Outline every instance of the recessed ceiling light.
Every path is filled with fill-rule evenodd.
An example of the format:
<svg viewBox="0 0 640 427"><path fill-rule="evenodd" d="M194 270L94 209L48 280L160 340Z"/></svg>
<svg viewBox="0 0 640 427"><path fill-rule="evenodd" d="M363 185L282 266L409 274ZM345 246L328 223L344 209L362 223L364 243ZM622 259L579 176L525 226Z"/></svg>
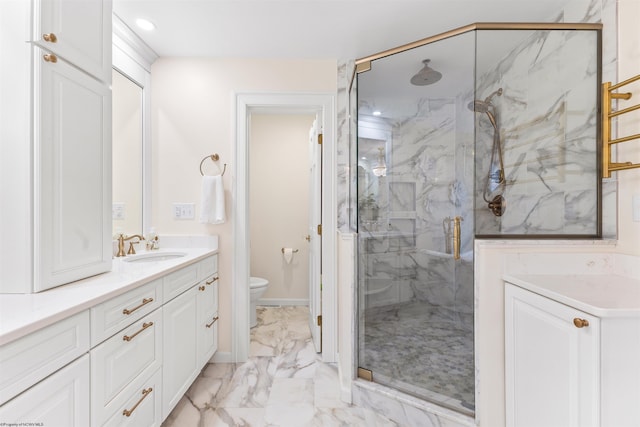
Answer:
<svg viewBox="0 0 640 427"><path fill-rule="evenodd" d="M148 31L154 30L155 29L155 25L151 22L148 20L140 18L139 17L136 21L137 26L142 29Z"/></svg>
<svg viewBox="0 0 640 427"><path fill-rule="evenodd" d="M380 116L382 114L381 111L373 111L373 115L376 116Z"/></svg>

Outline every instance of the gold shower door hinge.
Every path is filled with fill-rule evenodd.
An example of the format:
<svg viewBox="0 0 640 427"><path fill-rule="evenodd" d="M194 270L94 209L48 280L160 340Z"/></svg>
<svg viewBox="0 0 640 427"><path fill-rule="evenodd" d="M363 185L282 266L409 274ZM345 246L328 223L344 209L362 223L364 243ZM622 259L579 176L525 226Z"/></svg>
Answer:
<svg viewBox="0 0 640 427"><path fill-rule="evenodd" d="M318 235L322 235L322 224L319 224L317 227L317 233Z"/></svg>
<svg viewBox="0 0 640 427"><path fill-rule="evenodd" d="M373 376L372 371L364 368L358 367L357 372L357 376L368 381L373 381Z"/></svg>
<svg viewBox="0 0 640 427"><path fill-rule="evenodd" d="M317 318L317 326L322 326L322 315L318 315Z"/></svg>
<svg viewBox="0 0 640 427"><path fill-rule="evenodd" d="M319 133L321 134L318 134L318 144L321 145L322 145L323 141L323 134Z"/></svg>

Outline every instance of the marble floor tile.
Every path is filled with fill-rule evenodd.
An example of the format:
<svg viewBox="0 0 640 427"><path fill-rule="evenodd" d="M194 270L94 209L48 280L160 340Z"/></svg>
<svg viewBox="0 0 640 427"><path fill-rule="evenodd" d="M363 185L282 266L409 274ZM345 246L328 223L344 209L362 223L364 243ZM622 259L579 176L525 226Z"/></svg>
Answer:
<svg viewBox="0 0 640 427"><path fill-rule="evenodd" d="M250 357L245 363L219 363L207 365L161 427L210 427L227 426L250 427L274 426L311 427L343 426L382 427L398 425L369 409L354 407L341 401L338 371L336 365L323 363L315 350L308 325L308 307L258 307L258 325L251 330Z"/></svg>

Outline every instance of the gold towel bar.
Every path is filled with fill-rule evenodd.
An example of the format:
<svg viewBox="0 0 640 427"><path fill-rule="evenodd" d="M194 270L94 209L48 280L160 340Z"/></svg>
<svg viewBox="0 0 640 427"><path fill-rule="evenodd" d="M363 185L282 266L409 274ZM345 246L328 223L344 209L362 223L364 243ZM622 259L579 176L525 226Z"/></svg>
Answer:
<svg viewBox="0 0 640 427"><path fill-rule="evenodd" d="M618 99L629 100L632 96L631 92L623 93L611 93L616 89L634 82L640 80L640 74L612 86L611 82L602 83L602 151L603 177L607 178L611 177L611 172L636 168L640 168L640 163L624 162L620 162L616 163L611 161L611 145L629 141L636 139L640 139L640 134L636 134L622 137L616 139L612 139L611 134L611 118L619 116L640 109L640 104L629 107L616 111L612 111L611 102L614 99Z"/></svg>
<svg viewBox="0 0 640 427"><path fill-rule="evenodd" d="M205 175L202 169L203 164L205 160L210 159L215 162L219 161L219 156L216 152L214 154L206 156L201 160L199 170L200 168L201 175L203 176ZM226 170L227 164L225 163L222 171L221 176L223 176Z"/></svg>

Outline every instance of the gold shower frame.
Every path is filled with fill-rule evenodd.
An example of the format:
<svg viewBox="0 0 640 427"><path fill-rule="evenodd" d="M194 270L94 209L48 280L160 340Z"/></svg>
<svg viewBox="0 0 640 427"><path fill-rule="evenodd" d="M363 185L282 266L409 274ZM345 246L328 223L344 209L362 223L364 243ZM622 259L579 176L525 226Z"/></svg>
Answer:
<svg viewBox="0 0 640 427"><path fill-rule="evenodd" d="M356 60L355 65L354 74L359 74L370 70L372 61L399 53L448 38L476 30L596 30L601 31L604 26L600 23L541 23L537 22L509 23L487 22L485 23L475 23L454 29L410 43L376 53Z"/></svg>

